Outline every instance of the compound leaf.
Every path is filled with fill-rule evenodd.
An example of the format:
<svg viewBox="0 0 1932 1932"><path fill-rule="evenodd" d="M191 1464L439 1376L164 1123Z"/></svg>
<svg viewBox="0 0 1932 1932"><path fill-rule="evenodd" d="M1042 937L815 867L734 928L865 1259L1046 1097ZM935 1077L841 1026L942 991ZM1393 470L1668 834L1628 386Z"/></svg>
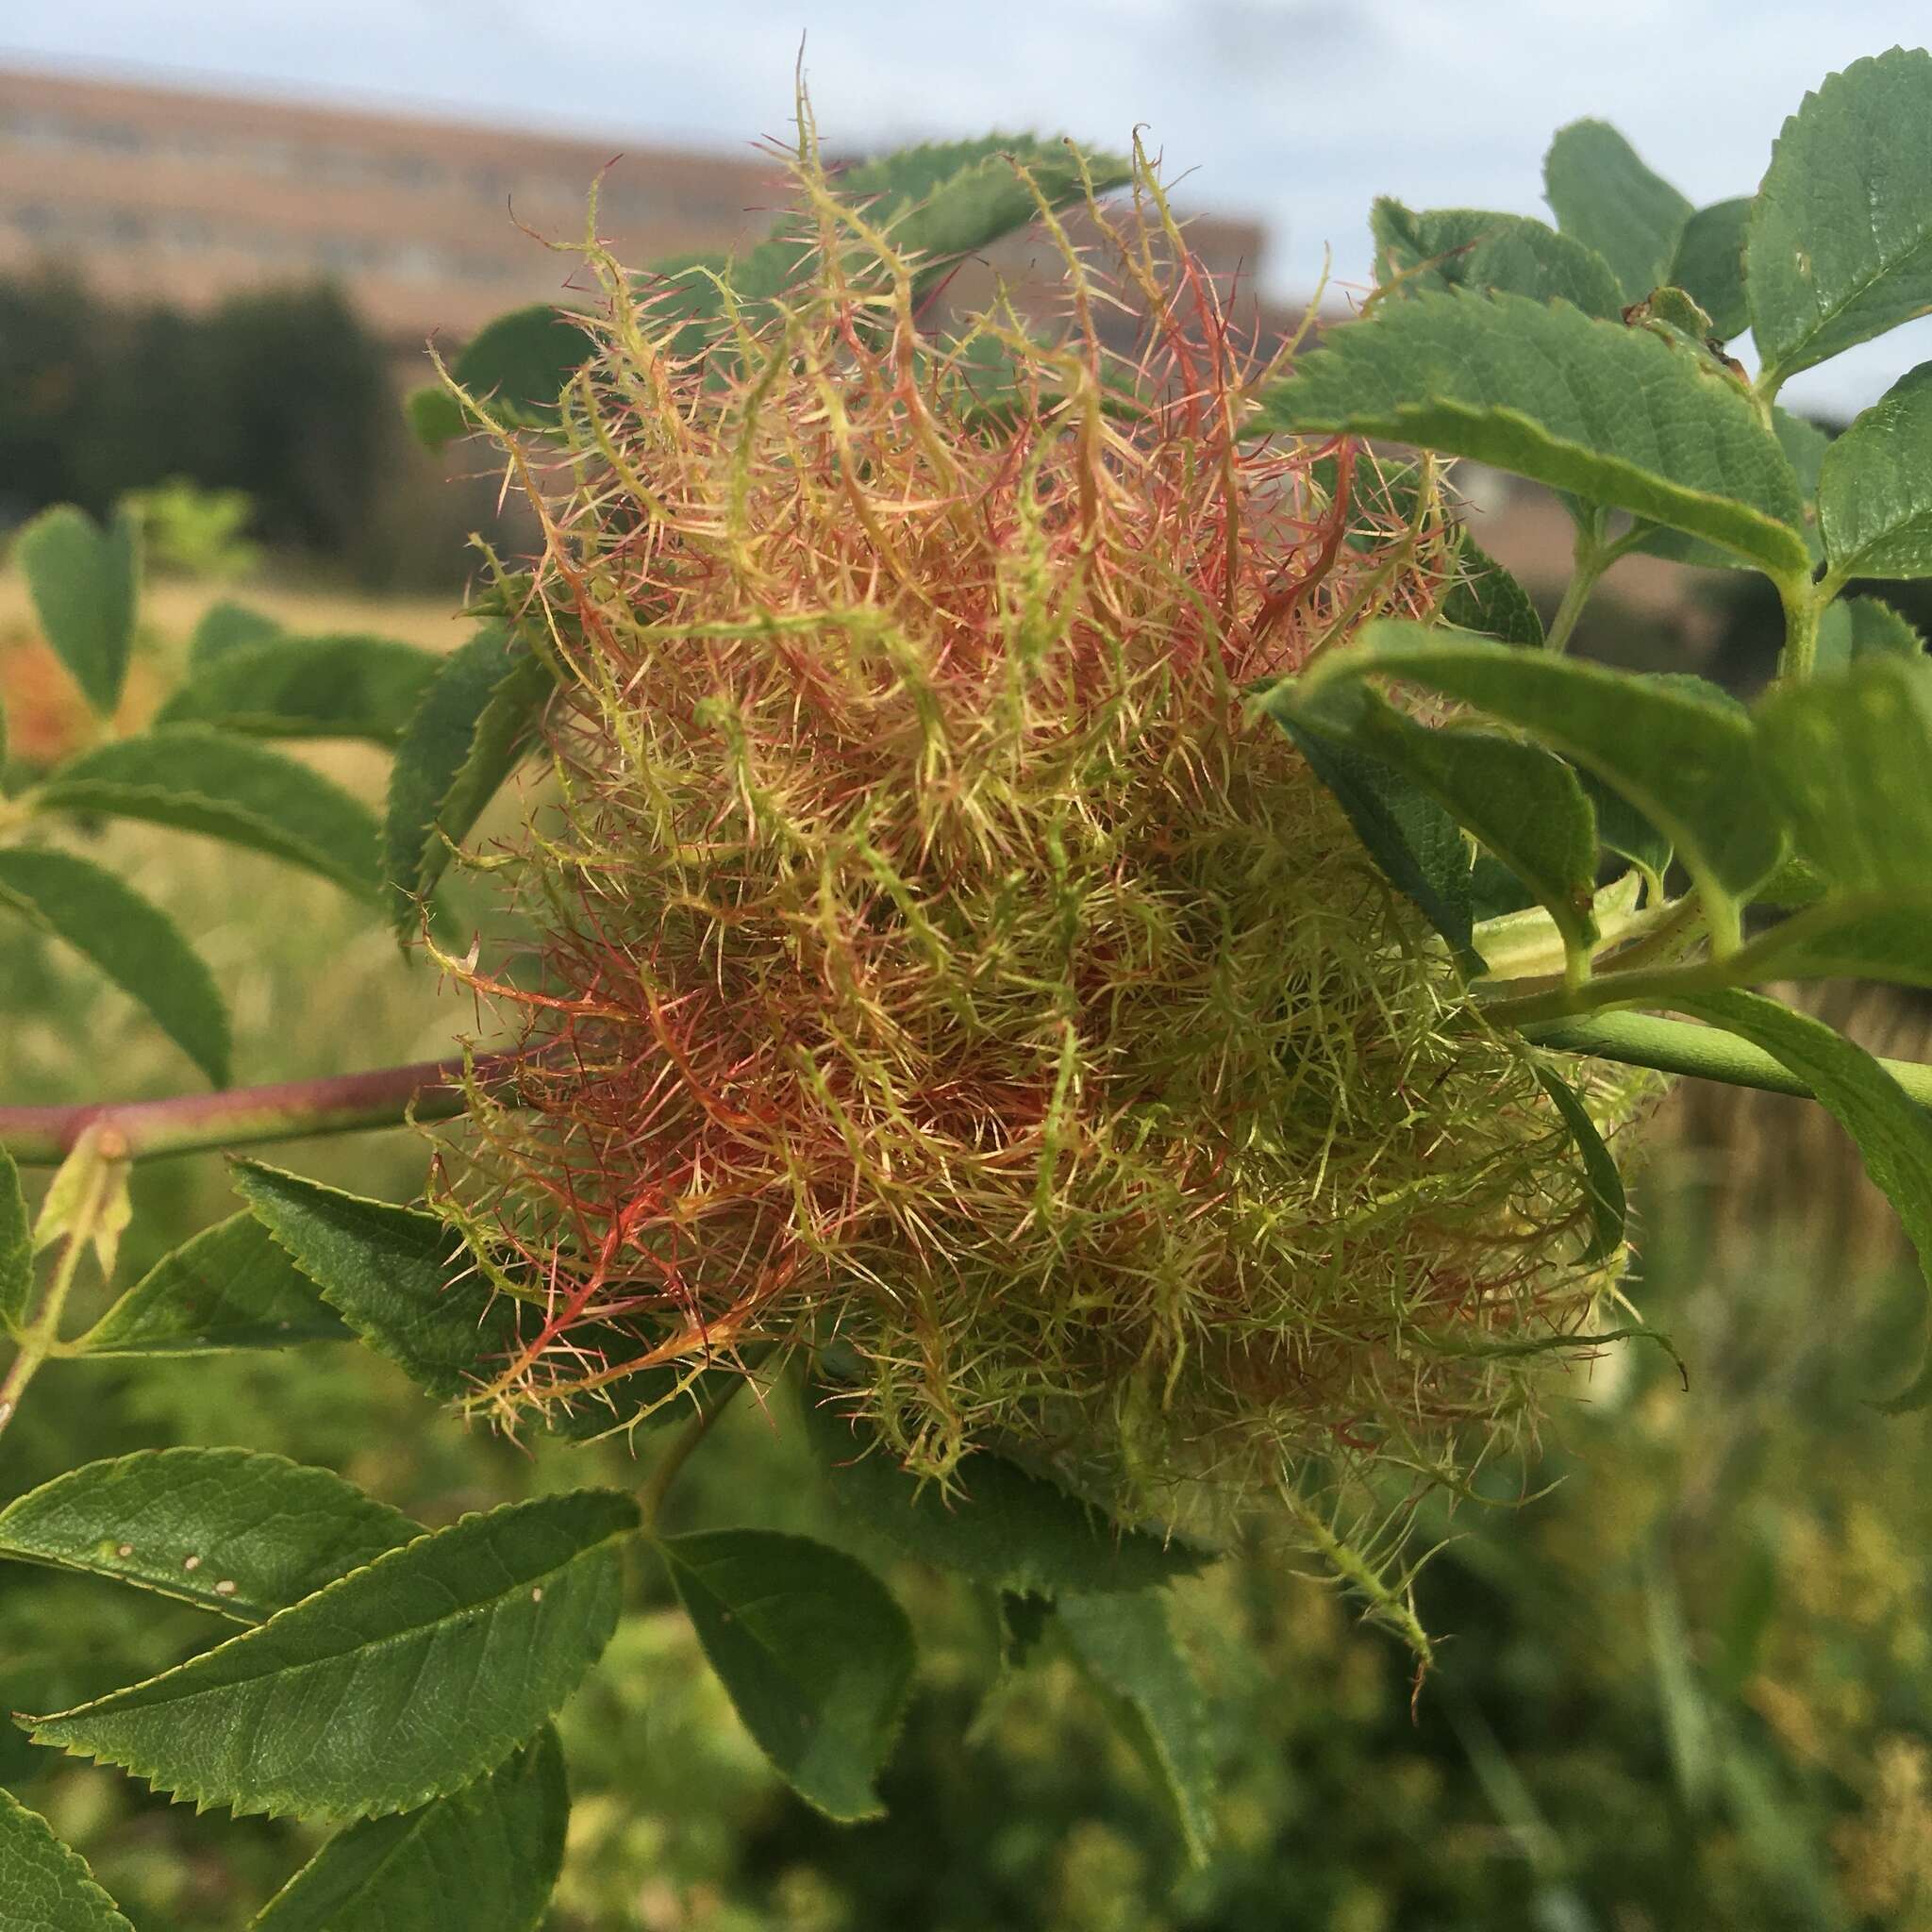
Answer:
<svg viewBox="0 0 1932 1932"><path fill-rule="evenodd" d="M258 1219L243 1211L208 1228L164 1257L117 1301L74 1346L90 1357L150 1357L281 1347L306 1341L347 1340L353 1331L323 1302L313 1282L295 1265Z"/></svg>
<svg viewBox="0 0 1932 1932"><path fill-rule="evenodd" d="M637 1527L637 1505L622 1493L596 1491L548 1495L469 1517L388 1552L251 1629L162 1674L53 1716L23 1720L35 1741L124 1767L170 1795L236 1810L345 1819L408 1810L460 1789L534 1734L577 1685L614 1630L623 1592L617 1541Z"/></svg>
<svg viewBox="0 0 1932 1932"><path fill-rule="evenodd" d="M1598 120L1583 120L1565 126L1555 136L1543 164L1545 198L1557 215L1560 230L1598 252L1615 274L1626 303L1638 303L1670 279L1669 270L1694 212L1691 202L1649 169L1617 129Z"/></svg>
<svg viewBox="0 0 1932 1932"><path fill-rule="evenodd" d="M161 708L157 722L205 724L263 737L362 739L385 746L395 744L441 662L438 655L397 640L355 634L305 637L276 637L259 642L235 644L199 665Z"/></svg>
<svg viewBox="0 0 1932 1932"><path fill-rule="evenodd" d="M238 1448L177 1447L90 1463L66 1473L0 1508L0 1555L128 1583L255 1625L421 1533L420 1525L326 1470Z"/></svg>
<svg viewBox="0 0 1932 1932"><path fill-rule="evenodd" d="M1785 123L1751 212L1746 255L1747 286L1755 341L1762 363L1760 387L1773 392L1787 377L1932 308L1932 53L1894 48L1828 77Z"/></svg>
<svg viewBox="0 0 1932 1932"><path fill-rule="evenodd" d="M991 1587L1020 1593L1053 1595L1068 1590L1093 1592L1147 1588L1196 1571L1212 1558L1209 1552L1124 1527L1051 1483L999 1457L977 1451L961 1459L951 1499L900 1469L880 1446L812 1392L806 1401L806 1435L834 1496L862 1525L907 1554Z"/></svg>
<svg viewBox="0 0 1932 1932"><path fill-rule="evenodd" d="M23 1806L5 1790L0 1790L0 1904L5 1904L8 1932L134 1932L134 1928L94 1879L83 1857L58 1839L41 1816Z"/></svg>
<svg viewBox="0 0 1932 1932"><path fill-rule="evenodd" d="M875 1780L894 1740L916 1660L910 1624L890 1591L852 1557L808 1539L762 1530L728 1529L667 1538L658 1542L679 1597L707 1654L748 1729L776 1769L809 1802L834 1819L853 1820L880 1814Z"/></svg>
<svg viewBox="0 0 1932 1932"><path fill-rule="evenodd" d="M1195 1676L1173 1632L1167 1593L1161 1590L1096 1595L1068 1594L1058 1599L1054 1609L1075 1657L1150 1774L1179 1832L1191 1864L1205 1863L1214 1840L1214 1767L1208 1745L1204 1705Z"/></svg>
<svg viewBox="0 0 1932 1932"><path fill-rule="evenodd" d="M138 524L125 509L116 513L105 531L75 507L60 504L42 512L21 532L13 553L26 580L44 639L71 674L92 709L101 716L111 716L120 702L129 658L139 590L140 552Z"/></svg>
<svg viewBox="0 0 1932 1932"><path fill-rule="evenodd" d="M536 1932L561 1865L570 1807L562 1755L554 1728L546 1725L534 1740L485 1775L410 1813L360 1821L333 1837L251 1922L251 1932Z"/></svg>
<svg viewBox="0 0 1932 1932"><path fill-rule="evenodd" d="M203 834L266 853L315 873L358 894L373 894L378 877L376 824L368 810L345 791L309 767L264 745L206 726L175 724L97 747L58 767L32 796L36 808L125 817Z"/></svg>
<svg viewBox="0 0 1932 1932"><path fill-rule="evenodd" d="M1542 305L1520 295L1452 291L1418 293L1333 335L1291 377L1261 391L1257 429L1392 438L1487 462L1590 501L1617 508L1730 549L1774 574L1791 575L1808 568L1800 497L1790 463L1742 388L1707 359L1651 331L1591 319L1566 304Z"/></svg>
<svg viewBox="0 0 1932 1932"><path fill-rule="evenodd" d="M142 1007L216 1087L228 1079L230 1038L227 1013L212 974L170 917L112 874L90 860L58 850L12 846L0 851L0 904L72 946Z"/></svg>

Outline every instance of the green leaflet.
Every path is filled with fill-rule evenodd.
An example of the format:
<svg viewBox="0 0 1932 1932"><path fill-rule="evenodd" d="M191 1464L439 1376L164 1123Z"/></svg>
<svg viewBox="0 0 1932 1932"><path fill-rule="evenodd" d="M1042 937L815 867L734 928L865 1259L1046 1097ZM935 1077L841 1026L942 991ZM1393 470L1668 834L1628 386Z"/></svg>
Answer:
<svg viewBox="0 0 1932 1932"><path fill-rule="evenodd" d="M519 646L504 625L487 623L441 664L402 732L391 774L382 838L383 870L393 922L401 933L409 931L423 901L448 864L452 844L466 836L488 803L536 742L542 707L554 685L545 662Z"/></svg>
<svg viewBox="0 0 1932 1932"><path fill-rule="evenodd" d="M1351 742L1375 756L1423 790L1521 878L1550 913L1571 954L1580 957L1596 939L1592 903L1599 855L1594 811L1569 765L1538 746L1485 730L1424 728L1360 682L1332 686L1311 709L1323 729L1347 729ZM1289 683L1270 705L1291 705L1296 688Z"/></svg>
<svg viewBox="0 0 1932 1932"><path fill-rule="evenodd" d="M31 1303L33 1281L33 1247L28 1218L16 1166L5 1148L0 1146L0 1330L25 1322Z"/></svg>
<svg viewBox="0 0 1932 1932"><path fill-rule="evenodd" d="M352 1328L430 1393L444 1400L464 1394L515 1340L514 1307L468 1273L460 1237L434 1215L339 1191L253 1161L233 1161L232 1181L257 1219Z"/></svg>
<svg viewBox="0 0 1932 1932"><path fill-rule="evenodd" d="M172 1796L236 1810L345 1820L408 1810L462 1788L535 1733L569 1695L606 1645L621 1607L621 1568L615 1542L637 1527L636 1504L615 1491L576 1491L500 1507L394 1549L249 1630L160 1675L59 1714L24 1721L35 1741L125 1768Z"/></svg>
<svg viewBox="0 0 1932 1932"><path fill-rule="evenodd" d="M1051 1483L989 1453L969 1454L958 1466L958 1493L949 1498L898 1468L874 1442L824 1403L823 1391L808 1391L805 1406L807 1439L835 1497L864 1527L912 1557L996 1588L1023 1593L1094 1592L1147 1588L1196 1571L1212 1558L1210 1553L1121 1526Z"/></svg>
<svg viewBox="0 0 1932 1932"><path fill-rule="evenodd" d="M1063 143L995 135L979 140L910 147L846 169L832 179L835 192L888 233L894 247L924 258L912 280L916 298L959 259L1034 220L1039 210L1034 194L1012 166L1021 161L1049 207L1061 208L1084 194L1078 165ZM541 305L506 314L488 325L457 358L450 374L497 422L540 430L556 425L560 392L595 347L582 326L554 308ZM670 258L653 265L639 281L658 330L680 325L671 347L679 357L698 354L717 336L725 311L724 286L754 311L798 282L809 269L818 239L791 216L738 260L711 252ZM434 450L472 427L462 403L441 388L413 391L405 408L413 430ZM1127 179L1127 166L1116 157L1086 157L1096 192Z"/></svg>
<svg viewBox="0 0 1932 1932"><path fill-rule="evenodd" d="M1178 1830L1191 1865L1204 1864L1213 1845L1215 1776L1200 1688L1172 1629L1167 1591L1156 1590L1096 1595L1068 1594L1058 1599L1054 1610L1073 1653L1153 1778Z"/></svg>
<svg viewBox="0 0 1932 1932"><path fill-rule="evenodd" d="M420 1525L326 1470L301 1466L278 1456L232 1448L181 1447L140 1452L71 1470L0 1508L0 1556L95 1574L142 1588L255 1625L421 1533Z"/></svg>
<svg viewBox="0 0 1932 1932"><path fill-rule="evenodd" d="M313 1283L293 1263L257 1217L243 1211L207 1228L157 1262L75 1345L89 1357L143 1357L283 1347L303 1341L348 1340L353 1332L321 1299Z"/></svg>
<svg viewBox="0 0 1932 1932"><path fill-rule="evenodd" d="M5 1790L0 1790L0 1905L5 1905L8 1932L134 1932L134 1928L94 1879L83 1857L61 1841L40 1815L25 1808Z"/></svg>
<svg viewBox="0 0 1932 1932"><path fill-rule="evenodd" d="M1844 671L1850 664L1870 657L1892 657L1914 662L1925 657L1925 641L1902 614L1878 598L1868 597L1838 598L1822 612L1814 662L1816 675L1824 676Z"/></svg>
<svg viewBox="0 0 1932 1932"><path fill-rule="evenodd" d="M125 510L117 512L105 531L75 507L62 505L47 509L26 525L15 542L14 557L25 575L45 640L74 677L92 708L101 716L110 716L118 706L125 677L139 596L140 553L138 524Z"/></svg>
<svg viewBox="0 0 1932 1932"><path fill-rule="evenodd" d="M273 638L255 643L234 643L199 666L162 706L156 722L206 724L264 737L361 739L387 746L396 743L440 665L439 656L417 646L380 637L346 634Z"/></svg>
<svg viewBox="0 0 1932 1932"><path fill-rule="evenodd" d="M1504 642L1541 647L1545 641L1544 626L1532 600L1515 576L1487 554L1465 525L1457 541L1457 555L1464 571L1444 598L1439 613L1442 624L1491 637Z"/></svg>
<svg viewBox="0 0 1932 1932"><path fill-rule="evenodd" d="M285 635L284 626L275 618L236 602L225 600L212 605L201 618L190 639L189 660L191 672L199 672L230 650L261 644Z"/></svg>
<svg viewBox="0 0 1932 1932"><path fill-rule="evenodd" d="M1537 1077L1565 1123L1582 1163L1591 1217L1592 1236L1579 1260L1589 1267L1610 1258L1622 1248L1627 1221L1627 1199L1621 1174L1580 1097L1567 1081L1547 1066L1537 1067Z"/></svg>
<svg viewBox="0 0 1932 1932"><path fill-rule="evenodd" d="M1624 796L1590 771L1578 771L1575 776L1594 808L1599 841L1605 850L1636 865L1659 881L1664 877L1674 856L1671 841L1643 817Z"/></svg>
<svg viewBox="0 0 1932 1932"><path fill-rule="evenodd" d="M1575 495L1699 536L1788 578L1807 568L1800 497L1790 464L1740 386L1703 357L1653 332L1592 319L1566 304L1541 305L1521 295L1443 291L1386 305L1364 322L1335 331L1291 377L1262 391L1255 430L1385 436L1491 463Z"/></svg>
<svg viewBox="0 0 1932 1932"><path fill-rule="evenodd" d="M809 1802L834 1819L854 1820L881 1814L875 1781L895 1739L915 1662L912 1630L897 1602L869 1570L846 1554L806 1538L761 1530L728 1529L665 1538L658 1546L708 1657L752 1735L776 1769Z"/></svg>
<svg viewBox="0 0 1932 1932"><path fill-rule="evenodd" d="M1361 638L1317 676L1315 686L1344 677L1384 675L1420 684L1532 733L1546 746L1590 768L1622 793L1673 842L1692 874L1733 898L1743 895L1774 871L1784 849L1777 815L1758 774L1752 720L1719 691L1688 678L1641 676L1391 621L1368 625Z"/></svg>
<svg viewBox="0 0 1932 1932"><path fill-rule="evenodd" d="M1474 209L1411 210L1391 197L1381 197L1372 206L1371 225L1377 251L1378 273L1383 282L1403 275L1397 293L1460 287L1499 290L1542 301L1563 299L1596 318L1617 320L1626 301L1607 262L1592 249L1532 218Z"/></svg>
<svg viewBox="0 0 1932 1932"><path fill-rule="evenodd" d="M1743 261L1752 199L1737 197L1711 205L1691 214L1680 235L1665 280L1689 293L1709 316L1714 335L1726 342L1751 326Z"/></svg>
<svg viewBox="0 0 1932 1932"><path fill-rule="evenodd" d="M102 745L60 765L31 796L36 808L122 816L203 834L263 852L313 872L358 895L374 894L377 878L375 821L350 793L308 766L265 746L206 726L176 724Z"/></svg>
<svg viewBox="0 0 1932 1932"><path fill-rule="evenodd" d="M358 1822L332 1838L252 1921L250 1932L537 1932L562 1860L570 1804L562 1756L554 1729L546 1725L532 1741L491 1773L413 1812Z"/></svg>
<svg viewBox="0 0 1932 1932"><path fill-rule="evenodd" d="M1857 1142L1868 1174L1892 1203L1919 1256L1922 1270L1932 1286L1932 1117L1916 1106L1872 1056L1819 1022L1757 994L1740 990L1673 996L1672 1005L1763 1048L1803 1080ZM1890 1413L1921 1407L1932 1397L1932 1355L1905 1391L1879 1406Z"/></svg>
<svg viewBox="0 0 1932 1932"><path fill-rule="evenodd" d="M1808 505L1815 496L1824 454L1832 439L1813 423L1774 405L1771 412L1774 432L1795 475L1802 502ZM1637 547L1642 553L1705 568L1734 570L1751 567L1749 558L1677 530L1658 528L1648 533ZM1802 532L1809 558L1814 564L1824 557L1823 541L1816 525L1815 514L1807 508Z"/></svg>
<svg viewBox="0 0 1932 1932"><path fill-rule="evenodd" d="M1080 167L1065 142L1033 136L994 134L965 141L923 144L894 151L843 171L833 181L841 198L859 208L874 225L890 225L891 240L901 249L951 260L983 248L1037 217L1039 204L1019 180L1014 162L1026 169L1044 202L1057 209L1083 197ZM1123 158L1102 153L1082 156L1097 194L1128 180L1131 169Z"/></svg>
<svg viewBox="0 0 1932 1932"><path fill-rule="evenodd" d="M394 1361L425 1391L442 1400L465 1397L506 1362L518 1343L520 1302L491 1288L456 1232L434 1215L342 1191L250 1160L231 1163L233 1183L252 1210L324 1298L367 1343ZM544 1419L552 1431L575 1440L591 1436L621 1423L648 1427L690 1412L676 1397L702 1393L708 1373L661 1366L626 1377L601 1395L583 1397L575 1409L551 1408ZM579 1349L601 1351L612 1363L633 1358L649 1345L643 1332L593 1323L573 1331Z"/></svg>
<svg viewBox="0 0 1932 1932"><path fill-rule="evenodd" d="M494 421L511 427L544 428L557 425L560 393L574 373L594 353L595 343L581 325L550 304L537 304L505 313L483 326L456 358L449 374ZM406 405L407 415L420 441L436 451L473 426L460 401L438 385L413 391Z"/></svg>
<svg viewBox="0 0 1932 1932"><path fill-rule="evenodd" d="M1823 459L1818 490L1818 513L1832 579L1838 583L1853 577L1910 578L1932 575L1932 361L1916 366L1862 413L1830 445Z"/></svg>
<svg viewBox="0 0 1932 1932"><path fill-rule="evenodd" d="M1784 125L1752 209L1745 255L1754 337L1762 364L1759 387L1771 393L1789 376L1932 308L1932 54L1895 47L1828 77Z"/></svg>
<svg viewBox="0 0 1932 1932"><path fill-rule="evenodd" d="M1687 198L1650 170L1616 128L1598 120L1582 120L1558 130L1544 159L1545 198L1557 216L1559 229L1601 254L1615 275L1627 303L1638 303L1670 279L1669 270L1694 209Z"/></svg>
<svg viewBox="0 0 1932 1932"><path fill-rule="evenodd" d="M836 178L835 187L845 200L870 199L869 219L890 219L889 236L896 248L924 258L914 290L922 292L947 267L1036 220L1041 202L1059 209L1083 199L1082 159L1096 193L1123 185L1131 174L1125 159L1101 153L1076 158L1065 142L996 135L970 142L936 144L901 151L858 166ZM1031 179L1023 181L1015 162Z"/></svg>
<svg viewBox="0 0 1932 1932"><path fill-rule="evenodd" d="M1729 964L1740 985L1775 979L1867 978L1932 989L1932 882L1922 878L1918 891L1907 896L1896 890L1829 897L1797 912L1748 944Z"/></svg>
<svg viewBox="0 0 1932 1932"><path fill-rule="evenodd" d="M1415 904L1470 973L1482 970L1472 941L1474 916L1470 852L1452 816L1438 802L1386 761L1305 716L1284 691L1270 698L1264 707L1291 737L1314 773L1338 800L1371 858L1391 885Z"/></svg>
<svg viewBox="0 0 1932 1932"><path fill-rule="evenodd" d="M1924 778L1932 764L1932 663L1878 654L1858 658L1838 676L1773 689L1755 713L1764 786L1792 823L1798 854L1818 869L1834 891L1923 890L1932 873L1932 796Z"/></svg>
<svg viewBox="0 0 1932 1932"><path fill-rule="evenodd" d="M230 1035L226 1009L211 974L171 918L113 874L92 861L62 851L17 846L0 849L0 905L65 941L140 1004L216 1087L225 1084L229 1075Z"/></svg>

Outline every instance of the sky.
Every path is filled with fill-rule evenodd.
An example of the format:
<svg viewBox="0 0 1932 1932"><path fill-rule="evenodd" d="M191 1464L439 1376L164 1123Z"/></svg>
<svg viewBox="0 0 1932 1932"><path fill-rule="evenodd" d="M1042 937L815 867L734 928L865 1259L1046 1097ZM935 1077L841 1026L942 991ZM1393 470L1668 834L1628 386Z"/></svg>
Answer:
<svg viewBox="0 0 1932 1932"><path fill-rule="evenodd" d="M1385 192L1419 207L1476 206L1540 214L1540 161L1553 129L1586 114L1613 121L1652 165L1701 204L1755 189L1782 120L1824 75L1862 55L1932 39L1927 0L1843 0L1829 13L1813 0L0 0L0 59L350 105L419 108L458 118L634 141L685 142L725 152L787 132L800 47L825 144L849 154L921 138L1030 128L1116 146L1141 125L1191 207L1259 216L1269 226L1266 287L1291 299L1311 291L1329 249L1339 277L1367 280L1367 204ZM1791 384L1787 401L1840 409L1868 400L1932 348L1929 321Z"/></svg>

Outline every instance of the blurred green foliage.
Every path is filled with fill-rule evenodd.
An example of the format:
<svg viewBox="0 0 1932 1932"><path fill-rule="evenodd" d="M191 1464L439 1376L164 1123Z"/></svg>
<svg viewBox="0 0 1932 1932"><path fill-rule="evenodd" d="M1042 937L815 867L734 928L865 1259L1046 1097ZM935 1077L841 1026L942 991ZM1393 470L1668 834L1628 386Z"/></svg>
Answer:
<svg viewBox="0 0 1932 1932"><path fill-rule="evenodd" d="M252 536L307 572L384 591L453 591L464 580L467 532L491 523L490 489L453 489L409 436L401 418L391 352L332 287L318 285L232 295L205 312L110 304L69 280L0 278L0 531L53 503L74 502L99 518L125 494L182 480L205 491L242 491L253 504Z"/></svg>
<svg viewBox="0 0 1932 1932"><path fill-rule="evenodd" d="M1932 1529L1932 1460L1922 1418L1885 1419L1866 1405L1907 1343L1911 1298L1805 1252L1806 1199L1757 1204L1757 1241L1711 1245L1708 1170L1664 1141L1648 1175L1637 1308L1672 1336L1690 1367L1688 1391L1661 1351L1624 1351L1581 1373L1535 1462L1488 1471L1485 1495L1425 1525L1450 1539L1423 1574L1421 1610L1442 1642L1439 1670L1416 1691L1409 1654L1265 1548L1179 1589L1176 1613L1209 1689L1223 1783L1221 1847L1205 1871L1179 1872L1157 1798L1067 1662L1051 1656L1003 1675L994 1608L958 1585L861 1545L797 1467L786 1391L738 1405L677 1491L671 1526L741 1521L851 1541L890 1575L924 1634L921 1686L886 1785L890 1817L854 1829L826 1824L787 1792L740 1727L649 1556L640 1551L618 1639L563 1721L576 1802L555 1932L858 1932L906 1924L954 1932L1158 1932L1288 1924L1322 1932L1666 1932L1666 1928L1871 1928L1932 1924L1932 1646L1920 1555ZM368 1353L317 1346L284 1357L51 1369L8 1438L4 1495L88 1458L171 1441L256 1445L331 1467L430 1523L549 1486L639 1478L622 1440L577 1451L465 1433ZM241 1078L328 1071L350 1032L369 1062L431 1052L475 1018L328 886L162 833L119 829L110 858L195 930L235 998ZM0 1774L85 1853L143 1932L234 1932L316 1841L302 1824L192 1817L130 1782L4 1740ZM10 1707L48 1708L180 1658L211 1636L199 1615L88 1580L9 1567L0 1574L0 1692ZM181 1087L188 1074L121 997L21 930L0 928L0 970L14 1022L0 1045L0 1085L17 1100L83 1098L97 1066L122 1095ZM123 1278L232 1206L218 1160L197 1158L144 1168ZM288 1148L275 1157L325 1179L402 1197L420 1181L427 1150L408 1132Z"/></svg>

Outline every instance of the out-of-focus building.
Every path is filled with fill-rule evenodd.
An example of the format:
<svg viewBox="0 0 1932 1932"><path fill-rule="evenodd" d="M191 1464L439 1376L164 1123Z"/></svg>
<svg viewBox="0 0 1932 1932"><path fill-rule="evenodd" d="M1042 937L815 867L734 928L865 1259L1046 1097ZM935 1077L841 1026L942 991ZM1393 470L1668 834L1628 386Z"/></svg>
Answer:
<svg viewBox="0 0 1932 1932"><path fill-rule="evenodd" d="M599 229L625 258L641 262L675 253L746 244L764 231L777 185L771 159L566 139L474 125L0 69L0 274L58 267L108 296L198 308L240 290L326 278L341 284L373 326L398 342L418 345L431 333L461 338L501 310L538 300L569 301L572 261L532 238L580 239L591 185L601 177Z"/></svg>
<svg viewBox="0 0 1932 1932"><path fill-rule="evenodd" d="M341 285L370 324L401 346L416 347L429 335L459 339L503 309L536 301L572 302L572 261L541 242L581 238L591 182L600 180L599 230L622 259L639 264L693 250L745 247L761 236L783 189L779 165L766 154L714 155L636 142L567 139L426 118L353 111L0 68L0 275L55 267L110 297L199 307L243 289L326 278ZM1199 216L1190 225L1191 243L1223 282L1256 287L1266 233L1249 221ZM970 264L949 293L955 305L986 299L991 276ZM1033 242L1022 236L994 251L999 272L1022 277Z"/></svg>

